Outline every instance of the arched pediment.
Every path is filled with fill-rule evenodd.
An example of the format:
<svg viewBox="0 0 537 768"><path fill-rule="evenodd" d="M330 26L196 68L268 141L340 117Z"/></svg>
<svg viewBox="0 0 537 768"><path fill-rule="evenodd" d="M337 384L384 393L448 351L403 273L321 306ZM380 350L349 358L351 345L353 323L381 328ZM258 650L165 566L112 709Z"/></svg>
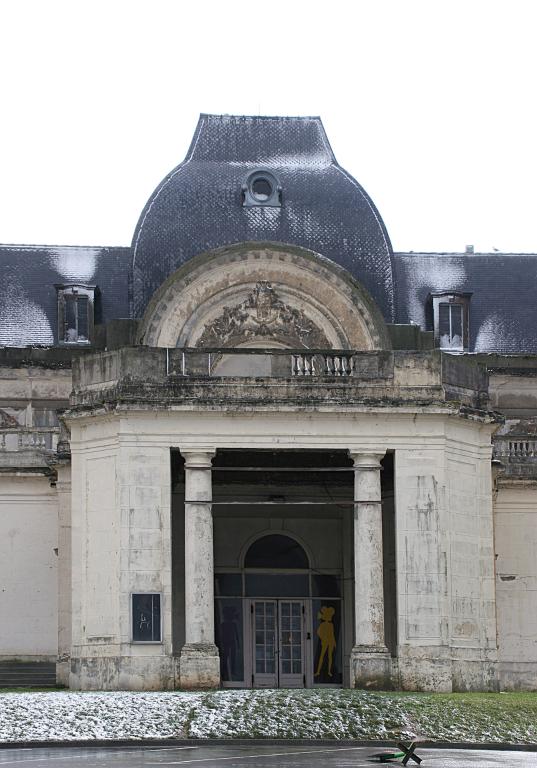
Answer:
<svg viewBox="0 0 537 768"><path fill-rule="evenodd" d="M343 269L323 257L300 248L278 244L243 243L198 256L171 276L154 295L144 316L141 329L143 343L150 346L169 347L278 347L298 349L384 349L390 346L385 324L380 312L366 290Z"/></svg>

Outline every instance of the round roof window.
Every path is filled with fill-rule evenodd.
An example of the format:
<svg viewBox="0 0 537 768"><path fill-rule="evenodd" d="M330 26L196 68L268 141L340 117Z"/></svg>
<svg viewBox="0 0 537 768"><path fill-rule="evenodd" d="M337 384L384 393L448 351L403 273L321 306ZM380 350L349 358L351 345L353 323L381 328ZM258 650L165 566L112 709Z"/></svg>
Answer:
<svg viewBox="0 0 537 768"><path fill-rule="evenodd" d="M247 207L256 207L260 206L281 207L281 186L274 174L265 169L258 169L250 174L244 181L242 185L242 195L243 205Z"/></svg>
<svg viewBox="0 0 537 768"><path fill-rule="evenodd" d="M260 201L265 201L269 199L272 195L273 189L272 185L268 179L264 177L258 177L253 180L252 185L252 193L255 198Z"/></svg>

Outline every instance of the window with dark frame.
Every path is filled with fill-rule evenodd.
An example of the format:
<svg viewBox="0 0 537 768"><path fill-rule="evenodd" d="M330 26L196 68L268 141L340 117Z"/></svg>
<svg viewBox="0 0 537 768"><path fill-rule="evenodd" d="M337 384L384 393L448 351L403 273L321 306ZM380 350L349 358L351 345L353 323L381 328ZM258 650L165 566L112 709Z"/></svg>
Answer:
<svg viewBox="0 0 537 768"><path fill-rule="evenodd" d="M58 343L63 344L91 344L94 318L94 304L95 286L79 285L57 285L58 301Z"/></svg>
<svg viewBox="0 0 537 768"><path fill-rule="evenodd" d="M435 345L442 350L457 352L467 351L469 347L469 308L471 293L460 293L448 292L444 293L432 294L433 314Z"/></svg>
<svg viewBox="0 0 537 768"><path fill-rule="evenodd" d="M157 593L132 593L132 638L133 642L161 642L161 596Z"/></svg>

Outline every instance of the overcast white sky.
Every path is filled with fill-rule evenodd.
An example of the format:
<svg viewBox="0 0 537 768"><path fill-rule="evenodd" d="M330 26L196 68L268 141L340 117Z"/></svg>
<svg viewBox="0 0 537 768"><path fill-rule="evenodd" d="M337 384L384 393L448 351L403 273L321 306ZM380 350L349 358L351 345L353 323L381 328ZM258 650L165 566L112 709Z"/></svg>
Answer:
<svg viewBox="0 0 537 768"><path fill-rule="evenodd" d="M536 70L537 2L533 0L324 0L235 0L0 0L0 207L0 243L128 245L144 203L163 176L184 158L200 112L251 114L321 115L337 159L367 189L383 216L395 250L463 250L467 243L479 250L537 251L537 119Z"/></svg>

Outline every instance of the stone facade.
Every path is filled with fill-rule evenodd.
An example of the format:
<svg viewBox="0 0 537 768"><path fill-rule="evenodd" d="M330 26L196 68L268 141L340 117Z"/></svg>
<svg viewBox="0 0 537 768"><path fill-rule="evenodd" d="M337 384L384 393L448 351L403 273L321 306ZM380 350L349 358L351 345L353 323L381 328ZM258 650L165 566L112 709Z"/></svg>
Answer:
<svg viewBox="0 0 537 768"><path fill-rule="evenodd" d="M320 123L254 123L259 136L284 136L288 127L304 132L296 157L273 146L275 171L263 171L255 157L235 180L237 162L202 131L181 172L155 192L136 231L131 269L121 286L112 268L114 296L133 291L129 318L99 302L107 282L90 286L95 323L86 324L76 282L62 298L62 324L74 313L74 325L45 347L5 346L0 355L0 597L4 620L0 634L0 661L56 665L56 682L74 689L172 690L219 687L330 686L439 691L537 689L537 643L533 517L537 499L537 355L453 348L473 333L452 331L467 320L471 292L439 269L424 307L422 327L398 320L397 286L409 284L374 206L357 183L342 174L323 141ZM230 207L227 218L204 209L209 177L222 184L218 205ZM249 180L264 174L280 184L266 207ZM186 210L194 178L200 184L194 203L201 235ZM222 131L244 131L243 123L221 122ZM79 323L93 329L91 340L76 336ZM235 137L226 152L243 151ZM449 323L435 340L435 323ZM185 210L180 228L176 223L176 210ZM220 165L205 156L215 149Z"/></svg>

